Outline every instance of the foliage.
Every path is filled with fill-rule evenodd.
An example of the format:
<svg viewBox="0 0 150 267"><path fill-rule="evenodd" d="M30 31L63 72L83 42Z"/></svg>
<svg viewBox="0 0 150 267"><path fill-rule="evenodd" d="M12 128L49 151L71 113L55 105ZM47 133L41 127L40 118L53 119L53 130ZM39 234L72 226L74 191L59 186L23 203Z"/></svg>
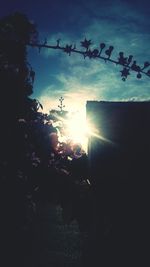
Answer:
<svg viewBox="0 0 150 267"><path fill-rule="evenodd" d="M32 91L33 83L33 71L30 65L28 64L27 59L26 43L29 42L37 41L37 37L38 35L36 30L35 25L28 21L27 17L19 13L15 13L15 14L5 18L1 19L0 24L0 56L1 60L0 67L0 77L1 87L3 91L3 94L11 95L11 101L18 99L31 95ZM8 92L9 89L9 94Z"/></svg>
<svg viewBox="0 0 150 267"><path fill-rule="evenodd" d="M0 142L1 151L0 156L0 179L1 215L1 242L10 244L11 236L14 235L15 239L15 243L14 248L17 253L15 260L19 261L18 265L14 262L14 266L23 266L21 262L26 262L27 258L26 252L29 246L30 241L27 237L31 231L36 212L36 206L37 202L45 200L54 201L61 203L65 210L65 206L68 201L70 189L75 187L77 177L73 175L73 166L76 155L76 149L64 144L59 144L57 134L57 130L52 124L49 115L38 111L43 108L37 99L28 98L32 93L35 75L34 71L27 60L27 55L26 44L37 42L38 38L36 27L33 23L32 24L24 14L16 13L0 20L0 83L1 93L0 116L1 121ZM84 167L88 159L84 154ZM82 159L82 154L78 152ZM79 163L79 168L83 164ZM71 160L67 159L70 155ZM8 255L11 252L7 251Z"/></svg>

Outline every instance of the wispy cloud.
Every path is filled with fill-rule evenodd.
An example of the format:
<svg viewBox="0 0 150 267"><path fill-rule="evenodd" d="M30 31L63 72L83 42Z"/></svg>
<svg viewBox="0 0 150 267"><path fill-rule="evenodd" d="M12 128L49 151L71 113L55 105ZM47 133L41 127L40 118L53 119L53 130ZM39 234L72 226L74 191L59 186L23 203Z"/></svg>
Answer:
<svg viewBox="0 0 150 267"><path fill-rule="evenodd" d="M42 92L40 98L41 102L44 101L53 105L57 106L56 101L62 94L65 98L66 104L69 108L78 108L85 104L87 100L121 100L125 101L130 100L146 100L150 99L149 77L144 77L140 80L136 80L136 73L132 73L124 83L121 79L120 74L121 68L110 63L106 63L100 60L91 60L87 58L84 60L81 55L73 54L70 57L60 51L59 58L60 64L57 75L55 73L56 84L50 87L48 85ZM81 28L80 32L72 34L67 32L61 33L57 33L49 38L47 39L51 44L55 44L58 38L62 38L62 44L76 43L78 48L80 47L80 41L86 37L93 40L93 42L98 47L100 42L106 42L107 46L112 45L116 48L115 49L112 57L117 58L120 51L124 51L126 56L133 54L137 60L137 63L143 64L143 61L149 60L150 52L149 48L150 42L150 35L148 27L149 23L148 19L139 9L137 10L133 9L131 5L121 1L115 1L113 5L110 6L110 1L106 1L106 3L102 6L95 2L95 9L90 1L85 7L95 13L88 22L87 25ZM50 50L45 52L44 56L48 57L50 56L57 57L59 56Z"/></svg>

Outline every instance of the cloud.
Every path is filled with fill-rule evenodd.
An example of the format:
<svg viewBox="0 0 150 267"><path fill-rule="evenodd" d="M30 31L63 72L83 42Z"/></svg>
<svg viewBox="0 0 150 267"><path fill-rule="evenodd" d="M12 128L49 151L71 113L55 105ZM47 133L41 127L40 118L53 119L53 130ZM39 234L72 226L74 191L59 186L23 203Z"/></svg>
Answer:
<svg viewBox="0 0 150 267"><path fill-rule="evenodd" d="M60 40L60 46L64 46L65 48L66 44L71 44L75 42L75 36L72 34L63 33L61 32L57 32L57 33L50 35L47 36L46 41L47 39L47 44L55 46L57 45L57 40ZM47 57L51 56L53 57L60 56L62 55L62 51L58 50L48 49L44 49L41 51L43 56Z"/></svg>
<svg viewBox="0 0 150 267"><path fill-rule="evenodd" d="M61 95L65 98L66 105L69 109L85 107L86 100L106 100L115 101L120 100L124 101L131 100L146 100L150 99L149 95L149 78L143 75L143 79L139 80L136 79L136 73L132 72L125 83L121 80L120 73L121 67L99 60L91 60L87 58L84 60L81 55L77 54L67 55L60 51L59 56L59 65L57 73L55 76L56 83L50 87L48 86L44 88L40 96L41 102L50 103L53 107L58 105L58 100ZM135 10L131 5L126 2L118 1L113 2L113 7L108 0L103 6L98 4L98 1L93 3L88 1L86 5L88 15L91 11L93 14L86 25L77 33L75 32L71 34L70 32L58 33L48 38L48 40L51 44L55 44L58 38L62 38L62 45L68 43L68 44L76 42L78 48L80 48L80 41L86 37L93 40L93 45L99 46L99 42L106 42L107 47L112 44L115 47L112 58L117 59L119 51L124 51L126 56L132 54L142 67L143 61L148 61L149 57L150 34L147 25L149 25L148 19L139 9ZM58 58L58 54L51 50L46 50L44 56L47 57L52 56ZM83 0L82 2L83 9L85 4Z"/></svg>
<svg viewBox="0 0 150 267"><path fill-rule="evenodd" d="M149 89L148 78L143 78L143 80L137 80L133 74L125 83L121 79L119 71L119 66L110 66L111 63L106 64L99 62L95 62L88 60L81 64L81 66L77 64L73 65L73 63L69 64L64 61L62 62L67 65L68 71L66 69L59 74L56 75L55 78L58 82L59 86L54 85L50 87L43 89L41 97L41 101L46 101L53 104L53 108L58 106L58 100L61 95L65 98L66 107L69 109L78 109L86 105L86 100L96 100L119 101L124 101L136 99L137 100L146 100L150 99L149 94Z"/></svg>

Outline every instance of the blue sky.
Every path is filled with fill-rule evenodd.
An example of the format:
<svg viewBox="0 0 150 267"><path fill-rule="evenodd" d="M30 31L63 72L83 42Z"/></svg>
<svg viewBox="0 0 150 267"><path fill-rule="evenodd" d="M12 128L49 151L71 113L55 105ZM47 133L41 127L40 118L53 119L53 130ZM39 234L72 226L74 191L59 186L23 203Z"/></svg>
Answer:
<svg viewBox="0 0 150 267"><path fill-rule="evenodd" d="M0 16L4 16L16 11L20 11L26 14L30 20L36 22L41 42L46 37L49 44L55 44L57 39L61 38L62 45L68 43L75 43L78 49L80 47L80 43L85 37L91 39L94 45L98 47L100 42L105 42L107 46L112 45L115 47L112 58L116 59L120 51L124 51L126 56L132 54L142 67L144 61L150 61L150 18L149 20L150 6L149 1L134 1L116 0L112 1L108 0L102 1L95 0L91 1L87 0L57 0L53 1L44 0L34 1L10 0L12 1L5 0L1 6ZM62 96L65 98L66 109L71 109L76 110L84 108L87 100L146 100L150 99L150 78L144 76L140 81L136 77L136 73L132 73L124 83L121 79L120 74L121 68L110 63L106 63L100 60L94 60L84 59L79 55L73 53L70 57L62 52L51 50L41 50L40 55L36 49L30 48L28 52L28 59L36 73L33 98L38 98L46 110L57 107L59 97Z"/></svg>

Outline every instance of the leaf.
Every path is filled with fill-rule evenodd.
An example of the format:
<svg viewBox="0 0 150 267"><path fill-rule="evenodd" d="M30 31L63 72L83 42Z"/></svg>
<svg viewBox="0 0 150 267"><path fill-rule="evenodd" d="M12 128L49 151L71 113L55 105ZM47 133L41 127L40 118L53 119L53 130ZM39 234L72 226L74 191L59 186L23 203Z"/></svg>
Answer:
<svg viewBox="0 0 150 267"><path fill-rule="evenodd" d="M113 46L110 46L109 49L108 48L105 52L106 56L107 54L109 59L111 55L114 48Z"/></svg>
<svg viewBox="0 0 150 267"><path fill-rule="evenodd" d="M70 57L72 50L72 45L68 45L68 43L64 49L64 53L65 51L68 55L69 54Z"/></svg>
<svg viewBox="0 0 150 267"><path fill-rule="evenodd" d="M133 57L134 56L130 55L129 56L127 60L127 66L129 66L132 61Z"/></svg>
<svg viewBox="0 0 150 267"><path fill-rule="evenodd" d="M92 53L93 55L93 57L97 57L99 54L99 50L98 49L94 49Z"/></svg>
<svg viewBox="0 0 150 267"><path fill-rule="evenodd" d="M140 72L141 70L140 66L137 65L135 60L134 62L133 60L133 63L131 67L131 69L135 71Z"/></svg>
<svg viewBox="0 0 150 267"><path fill-rule="evenodd" d="M125 68L124 67L122 71L120 71L121 73L121 77L122 77L126 79L128 76L129 75L130 75L129 69Z"/></svg>
<svg viewBox="0 0 150 267"><path fill-rule="evenodd" d="M81 41L81 46L87 49L88 50L90 45L92 44L91 40L87 40L85 37L84 41Z"/></svg>
<svg viewBox="0 0 150 267"><path fill-rule="evenodd" d="M147 72L147 75L150 76L150 68Z"/></svg>
<svg viewBox="0 0 150 267"><path fill-rule="evenodd" d="M102 51L105 47L106 46L105 43L100 43L100 47Z"/></svg>
<svg viewBox="0 0 150 267"><path fill-rule="evenodd" d="M93 52L89 49L85 54L85 56L87 56L91 59L93 56Z"/></svg>
<svg viewBox="0 0 150 267"><path fill-rule="evenodd" d="M122 52L119 53L118 63L122 65L125 65L127 62L127 58L124 57L124 53Z"/></svg>
<svg viewBox="0 0 150 267"><path fill-rule="evenodd" d="M141 69L143 70L148 67L150 66L150 63L148 62L144 62L144 67Z"/></svg>
<svg viewBox="0 0 150 267"><path fill-rule="evenodd" d="M137 76L138 79L141 79L142 77L141 73L138 73Z"/></svg>
<svg viewBox="0 0 150 267"><path fill-rule="evenodd" d="M42 110L43 110L43 107L41 103L39 101L39 105Z"/></svg>

